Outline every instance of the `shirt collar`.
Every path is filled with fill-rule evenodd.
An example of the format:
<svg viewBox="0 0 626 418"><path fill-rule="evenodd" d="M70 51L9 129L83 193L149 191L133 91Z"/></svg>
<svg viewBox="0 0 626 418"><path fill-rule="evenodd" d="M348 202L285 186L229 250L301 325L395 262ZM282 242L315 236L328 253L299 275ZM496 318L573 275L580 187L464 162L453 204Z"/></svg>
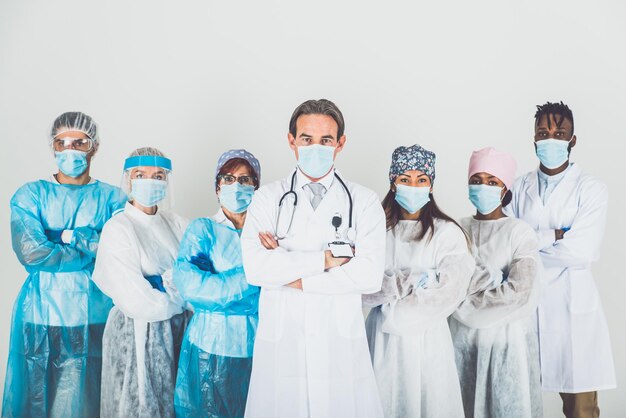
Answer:
<svg viewBox="0 0 626 418"><path fill-rule="evenodd" d="M55 175L53 173L49 178L49 182L60 185L62 183L59 183ZM90 181L86 184L91 184L95 183L96 180L92 177L90 177Z"/></svg>
<svg viewBox="0 0 626 418"><path fill-rule="evenodd" d="M231 228L235 229L234 225L233 224L226 216L221 207L220 207L217 212L211 219L217 223L223 225L227 226Z"/></svg>
<svg viewBox="0 0 626 418"><path fill-rule="evenodd" d="M157 212L153 215L147 214L138 208L134 206L131 202L126 202L124 210L125 214L141 223L148 223L153 222L157 219L161 217L161 212L157 207Z"/></svg>
<svg viewBox="0 0 626 418"><path fill-rule="evenodd" d="M305 176L303 172L298 168L296 168L296 189L302 189L310 183L313 183L309 178ZM328 192L334 180L335 168L333 167L331 171L325 176L316 182L323 185Z"/></svg>
<svg viewBox="0 0 626 418"><path fill-rule="evenodd" d="M556 183L560 181L568 172L572 166L573 163L570 163L566 169L562 172L551 176L545 173L539 168L538 171L538 175L540 180L548 183Z"/></svg>

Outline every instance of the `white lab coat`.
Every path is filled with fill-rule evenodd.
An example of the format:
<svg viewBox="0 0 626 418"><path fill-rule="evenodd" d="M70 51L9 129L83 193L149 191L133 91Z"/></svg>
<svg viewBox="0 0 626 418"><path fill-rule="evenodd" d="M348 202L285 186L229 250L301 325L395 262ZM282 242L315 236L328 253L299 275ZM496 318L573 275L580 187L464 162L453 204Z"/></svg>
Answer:
<svg viewBox="0 0 626 418"><path fill-rule="evenodd" d="M578 165L572 164L544 205L539 195L537 169L517 179L512 189L513 200L506 210L526 222L538 233L540 245L540 255L544 268L542 280L543 287L538 310L538 319L542 382L543 391L577 393L614 388L616 385L612 353L607 325L600 299L592 274L591 264L599 258L606 220L608 201L607 187L594 177L582 173ZM571 228L561 240L554 242L554 229Z"/></svg>
<svg viewBox="0 0 626 418"><path fill-rule="evenodd" d="M477 220L469 216L460 222L472 239L473 254L479 266L471 282L468 295L449 320L462 390L466 418L474 417L511 418L542 417L542 406L539 355L535 313L539 294L540 272L539 252L536 234L526 223L515 218L506 217L495 220Z"/></svg>
<svg viewBox="0 0 626 418"><path fill-rule="evenodd" d="M174 416L173 397L178 356L186 321L182 314L183 303L171 280L172 266L188 221L173 213L161 210L149 216L128 202L123 211L110 219L103 228L93 275L93 280L106 295L112 298L115 305L108 317L103 340L103 364L101 416ZM161 275L166 293L153 288L145 276Z"/></svg>
<svg viewBox="0 0 626 418"><path fill-rule="evenodd" d="M451 222L434 219L434 236L429 231L423 239L416 240L423 226L419 221L401 221L392 229L387 232L387 255L382 290L377 293L363 297L364 306L372 307L366 323L371 355L386 417L445 418L463 416L463 406L452 341L447 318L464 298L475 266L466 238L461 228ZM429 277L425 288L418 286L419 279L425 274Z"/></svg>
<svg viewBox="0 0 626 418"><path fill-rule="evenodd" d="M336 212L342 215L341 233L347 229L349 213L348 195L337 179L332 179L329 189L315 212L303 187L308 181L298 170L295 190L298 196L298 202L290 232L276 250L267 250L260 243L258 233L264 231L275 233L279 200L290 188L291 176L263 187L256 192L249 208L241 239L245 272L249 283L262 287L259 305L259 321L254 350L253 366L246 410L246 417L382 417L382 411L369 354L361 305L361 294L379 291L384 265L385 243L385 217L379 200L375 193L361 186L344 180L353 198L353 226L356 230L355 240L356 256L343 266L324 271L324 252L328 243L337 240L331 221ZM303 291L283 286L302 277ZM288 217L292 206L287 205L282 216Z"/></svg>

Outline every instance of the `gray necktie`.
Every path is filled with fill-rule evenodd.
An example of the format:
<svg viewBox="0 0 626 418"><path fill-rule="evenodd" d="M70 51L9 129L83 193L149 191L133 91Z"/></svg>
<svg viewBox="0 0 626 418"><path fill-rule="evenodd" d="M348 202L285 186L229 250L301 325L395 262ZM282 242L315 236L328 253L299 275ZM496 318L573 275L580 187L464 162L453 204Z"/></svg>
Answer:
<svg viewBox="0 0 626 418"><path fill-rule="evenodd" d="M314 183L312 182L307 185L313 193L313 197L312 197L310 202L314 210L316 209L322 200L326 191L326 190L325 186L319 183Z"/></svg>

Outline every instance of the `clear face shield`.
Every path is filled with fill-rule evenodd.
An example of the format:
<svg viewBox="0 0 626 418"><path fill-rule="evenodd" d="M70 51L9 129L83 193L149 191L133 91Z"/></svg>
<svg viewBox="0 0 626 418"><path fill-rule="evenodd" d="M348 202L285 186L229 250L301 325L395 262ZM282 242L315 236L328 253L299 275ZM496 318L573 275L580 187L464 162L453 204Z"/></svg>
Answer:
<svg viewBox="0 0 626 418"><path fill-rule="evenodd" d="M125 159L124 170L120 187L127 197L129 202L142 207L148 208L156 206L162 210L167 210L172 208L174 204L173 197L172 165L171 160L165 157L157 156L133 156Z"/></svg>

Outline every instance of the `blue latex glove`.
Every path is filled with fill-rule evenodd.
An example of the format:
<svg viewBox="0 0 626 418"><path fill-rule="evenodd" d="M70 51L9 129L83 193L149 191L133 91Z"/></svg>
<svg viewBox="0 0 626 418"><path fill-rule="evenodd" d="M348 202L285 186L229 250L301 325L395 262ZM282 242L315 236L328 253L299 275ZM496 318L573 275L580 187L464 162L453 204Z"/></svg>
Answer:
<svg viewBox="0 0 626 418"><path fill-rule="evenodd" d="M45 234L49 241L54 242L52 243L64 244L62 241L61 237L63 232L63 230L45 230Z"/></svg>
<svg viewBox="0 0 626 418"><path fill-rule="evenodd" d="M200 253L199 254L191 257L189 262L195 265L201 270L209 272L216 274L216 272L210 259L206 254Z"/></svg>
<svg viewBox="0 0 626 418"><path fill-rule="evenodd" d="M564 227L560 229L564 232L564 233L570 230L572 228L566 227Z"/></svg>
<svg viewBox="0 0 626 418"><path fill-rule="evenodd" d="M163 280L161 276L159 275L155 275L153 276L145 276L145 279L151 284L153 288L165 293L166 291L163 285Z"/></svg>

